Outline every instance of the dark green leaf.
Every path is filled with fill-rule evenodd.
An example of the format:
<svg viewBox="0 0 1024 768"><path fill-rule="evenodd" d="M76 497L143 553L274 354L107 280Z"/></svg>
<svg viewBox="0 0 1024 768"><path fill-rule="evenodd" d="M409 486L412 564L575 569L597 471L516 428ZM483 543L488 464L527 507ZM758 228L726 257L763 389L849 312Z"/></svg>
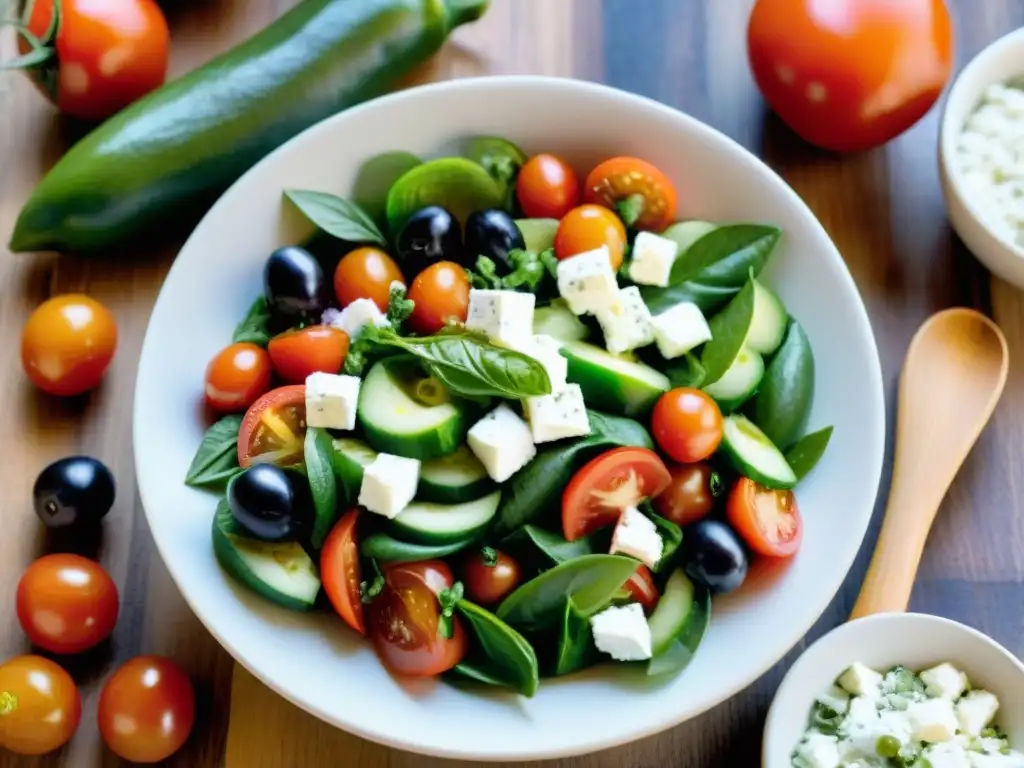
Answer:
<svg viewBox="0 0 1024 768"><path fill-rule="evenodd" d="M465 540L441 545L428 545L414 544L397 539L385 533L376 533L364 538L360 549L364 557L373 558L381 562L414 562L447 557L477 544L477 537L472 537Z"/></svg>
<svg viewBox="0 0 1024 768"><path fill-rule="evenodd" d="M477 683L503 688L507 687L506 681L496 676L497 670L487 669L490 665L486 659L482 661L482 666L469 661L463 661L456 665L451 671L456 675L467 679Z"/></svg>
<svg viewBox="0 0 1024 768"><path fill-rule="evenodd" d="M711 318L709 322L712 338L703 348L701 363L705 370L704 387L719 380L732 364L741 350L746 339L752 321L755 302L755 284L752 278L734 299L718 314Z"/></svg>
<svg viewBox="0 0 1024 768"><path fill-rule="evenodd" d="M338 517L337 487L333 469L333 450L330 436L325 429L309 427L306 432L304 447L304 460L315 511L313 531L311 541L314 548L319 549Z"/></svg>
<svg viewBox="0 0 1024 768"><path fill-rule="evenodd" d="M767 366L756 395L744 408L751 419L780 450L787 451L804 432L813 405L815 382L815 370L813 352L807 335L796 320L791 320L782 343Z"/></svg>
<svg viewBox="0 0 1024 768"><path fill-rule="evenodd" d="M654 569L655 573L663 573L672 565L683 540L683 531L677 524L658 515L651 508L649 504L644 504L644 512L654 523L663 541L663 549L661 558Z"/></svg>
<svg viewBox="0 0 1024 768"><path fill-rule="evenodd" d="M832 425L804 436L785 452L785 458L796 475L798 480L803 479L818 463L828 446L833 430Z"/></svg>
<svg viewBox="0 0 1024 768"><path fill-rule="evenodd" d="M235 415L228 415L212 425L207 431L192 461L185 478L185 483L190 486L220 491L226 488L228 482L233 476L241 471L237 458L237 444L243 416Z"/></svg>
<svg viewBox="0 0 1024 768"><path fill-rule="evenodd" d="M694 353L687 353L682 356L655 366L665 374L669 379L671 387L676 388L682 387L693 388L700 388L705 383L706 373L704 367Z"/></svg>
<svg viewBox="0 0 1024 768"><path fill-rule="evenodd" d="M352 201L373 220L381 229L387 225L386 209L387 193L396 180L409 170L421 164L421 160L411 153L403 151L392 151L375 156L364 163L360 168L353 186ZM400 233L391 233L395 238Z"/></svg>
<svg viewBox="0 0 1024 768"><path fill-rule="evenodd" d="M371 217L355 204L340 197L327 193L308 190L287 189L284 194L313 224L336 238L353 243L371 243L386 247L387 240Z"/></svg>
<svg viewBox="0 0 1024 768"><path fill-rule="evenodd" d="M539 683L539 674L537 657L530 643L511 627L492 613L466 600L459 600L456 606L461 617L465 619L471 637L469 654L466 662L475 670L480 670L486 677L488 682L498 681L527 697L532 697L536 691Z"/></svg>
<svg viewBox="0 0 1024 768"><path fill-rule="evenodd" d="M272 337L269 330L270 314L265 297L259 296L252 305L246 316L236 328L233 337L233 343L252 343L265 348Z"/></svg>
<svg viewBox="0 0 1024 768"><path fill-rule="evenodd" d="M586 537L569 542L561 535L533 525L527 524L517 530L505 540L505 545L513 549L520 550L527 547L539 552L549 561L545 565L555 565L587 555L592 554L594 551L590 537Z"/></svg>
<svg viewBox="0 0 1024 768"><path fill-rule="evenodd" d="M597 411L588 409L588 419L591 429L591 437L599 436L619 446L643 447L650 449L654 449L654 443L648 430L639 422L631 418L612 415Z"/></svg>
<svg viewBox="0 0 1024 768"><path fill-rule="evenodd" d="M580 613L571 598L565 602L565 610L561 627L553 672L556 676L568 674L578 671L594 664L599 658L593 639L588 617Z"/></svg>

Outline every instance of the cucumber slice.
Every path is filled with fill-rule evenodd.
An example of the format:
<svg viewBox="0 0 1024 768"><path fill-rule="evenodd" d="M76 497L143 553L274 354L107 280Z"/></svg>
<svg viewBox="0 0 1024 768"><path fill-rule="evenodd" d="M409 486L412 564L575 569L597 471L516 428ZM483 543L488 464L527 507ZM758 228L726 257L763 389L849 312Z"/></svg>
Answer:
<svg viewBox="0 0 1024 768"><path fill-rule="evenodd" d="M753 396L764 375L765 369L763 358L758 352L744 348L719 380L705 387L704 391L714 399L723 413L731 413Z"/></svg>
<svg viewBox="0 0 1024 768"><path fill-rule="evenodd" d="M442 457L452 452L463 442L468 426L463 409L451 401L433 405L426 405L413 398L419 383L429 378L414 359L406 357L391 357L376 363L370 370L361 388L357 414L368 444L378 451L424 460Z"/></svg>
<svg viewBox="0 0 1024 768"><path fill-rule="evenodd" d="M699 239L710 232L718 228L715 224L705 221L694 220L679 222L672 224L662 233L662 237L673 240L678 244L679 248L677 257L683 254Z"/></svg>
<svg viewBox="0 0 1024 768"><path fill-rule="evenodd" d="M754 280L754 308L750 326L745 342L746 347L763 355L770 355L781 345L788 323L788 316L784 306L779 298L759 281Z"/></svg>
<svg viewBox="0 0 1024 768"><path fill-rule="evenodd" d="M237 580L267 599L285 608L302 611L311 610L322 585L315 564L298 542L269 543L246 537L231 515L226 502L222 500L214 517L212 536L214 553L222 568Z"/></svg>
<svg viewBox="0 0 1024 768"><path fill-rule="evenodd" d="M335 475L346 489L355 489L357 494L362 482L364 469L376 459L378 453L363 441L355 438L339 438L332 442L333 452L332 463Z"/></svg>
<svg viewBox="0 0 1024 768"><path fill-rule="evenodd" d="M642 415L651 410L659 397L671 388L669 380L665 375L651 367L627 357L616 356L594 345L579 341L565 343L561 353L568 358L568 382L580 384L587 406L615 414L630 416Z"/></svg>
<svg viewBox="0 0 1024 768"><path fill-rule="evenodd" d="M767 436L751 421L742 415L734 414L724 418L722 447L738 472L770 488L779 489L789 489L796 485L797 477L783 455Z"/></svg>
<svg viewBox="0 0 1024 768"><path fill-rule="evenodd" d="M482 166L466 158L453 157L434 160L415 167L404 174L396 181L389 191L386 206L388 223L391 233L399 233L411 215L426 206L437 205L446 209L463 224L470 213L475 211L503 207L503 191Z"/></svg>
<svg viewBox="0 0 1024 768"><path fill-rule="evenodd" d="M444 504L459 504L479 499L494 490L494 484L488 475L485 468L467 446L463 445L450 455L424 462L421 467L417 498L422 501Z"/></svg>
<svg viewBox="0 0 1024 768"><path fill-rule="evenodd" d="M534 334L546 334L562 342L579 341L585 340L590 335L590 328L579 320L562 299L557 299L547 306L537 308L534 313L533 330Z"/></svg>
<svg viewBox="0 0 1024 768"><path fill-rule="evenodd" d="M693 615L695 588L692 582L681 569L675 569L668 579L662 595L654 611L648 620L652 638L652 651L655 656L664 653L681 632Z"/></svg>
<svg viewBox="0 0 1024 768"><path fill-rule="evenodd" d="M519 219L515 222L524 238L526 250L540 253L553 247L556 233L560 222L556 219L544 218Z"/></svg>
<svg viewBox="0 0 1024 768"><path fill-rule="evenodd" d="M496 514L501 496L498 490L482 498L458 505L448 505L414 501L390 522L393 533L414 543L433 545L442 545L472 538L486 527Z"/></svg>

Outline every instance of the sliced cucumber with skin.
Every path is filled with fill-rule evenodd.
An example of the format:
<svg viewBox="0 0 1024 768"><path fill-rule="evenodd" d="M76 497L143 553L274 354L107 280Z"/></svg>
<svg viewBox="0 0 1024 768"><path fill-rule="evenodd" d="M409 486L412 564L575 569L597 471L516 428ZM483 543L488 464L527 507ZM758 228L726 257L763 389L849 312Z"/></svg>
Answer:
<svg viewBox="0 0 1024 768"><path fill-rule="evenodd" d="M378 451L423 460L438 458L450 454L463 442L468 426L466 415L462 406L450 401L435 405L426 405L413 398L419 383L429 378L410 357L391 357L376 363L370 370L360 390L357 415L369 446Z"/></svg>
<svg viewBox="0 0 1024 768"><path fill-rule="evenodd" d="M553 247L556 233L560 222L556 219L544 218L518 219L515 222L523 237L526 249L539 254Z"/></svg>
<svg viewBox="0 0 1024 768"><path fill-rule="evenodd" d="M723 413L730 413L738 408L753 396L764 375L765 369L763 358L758 352L744 348L719 380L704 388L704 391L714 399Z"/></svg>
<svg viewBox="0 0 1024 768"><path fill-rule="evenodd" d="M547 306L537 308L534 313L533 330L534 334L546 334L561 342L584 341L590 334L590 328L586 325L569 309L567 304L561 299L557 299Z"/></svg>
<svg viewBox="0 0 1024 768"><path fill-rule="evenodd" d="M715 224L705 221L693 220L679 222L672 224L662 233L662 237L675 241L679 247L677 258L687 251L695 242L705 235L719 227Z"/></svg>
<svg viewBox="0 0 1024 768"><path fill-rule="evenodd" d="M342 438L333 440L332 445L333 451L332 464L335 475L347 490L355 489L357 494L362 482L364 469L376 459L378 452L361 440L353 438Z"/></svg>
<svg viewBox="0 0 1024 768"><path fill-rule="evenodd" d="M430 545L443 545L473 538L487 526L496 514L501 496L500 492L496 491L482 498L456 505L449 505L415 501L389 522L393 534L414 543Z"/></svg>
<svg viewBox="0 0 1024 768"><path fill-rule="evenodd" d="M494 490L495 485L488 475L485 468L467 446L463 445L450 455L425 462L421 466L417 500L442 504L460 504L481 498Z"/></svg>
<svg viewBox="0 0 1024 768"><path fill-rule="evenodd" d="M769 289L758 281L754 279L754 308L750 326L745 341L746 347L763 355L770 355L782 344L788 322L787 311L779 298Z"/></svg>
<svg viewBox="0 0 1024 768"><path fill-rule="evenodd" d="M568 358L568 381L580 385L588 406L614 414L630 416L643 415L650 411L659 397L671 387L669 380L665 375L651 367L626 357L615 356L601 348L584 342L569 342L562 347L562 354Z"/></svg>
<svg viewBox="0 0 1024 768"><path fill-rule="evenodd" d="M797 477L781 452L772 442L752 421L741 415L734 414L724 418L722 446L723 450L739 473L770 488L777 489L790 489L796 485Z"/></svg>
<svg viewBox="0 0 1024 768"><path fill-rule="evenodd" d="M648 622L652 636L652 657L647 663L647 673L649 677L665 678L679 674L691 661L706 631L710 618L710 593L704 588L696 585L678 568L667 580L663 594Z"/></svg>
<svg viewBox="0 0 1024 768"><path fill-rule="evenodd" d="M415 167L403 174L392 186L387 196L386 211L390 231L396 234L400 232L411 215L424 207L435 205L443 207L463 224L471 212L501 207L503 203L503 190L480 164L466 158L450 157L431 161Z"/></svg>

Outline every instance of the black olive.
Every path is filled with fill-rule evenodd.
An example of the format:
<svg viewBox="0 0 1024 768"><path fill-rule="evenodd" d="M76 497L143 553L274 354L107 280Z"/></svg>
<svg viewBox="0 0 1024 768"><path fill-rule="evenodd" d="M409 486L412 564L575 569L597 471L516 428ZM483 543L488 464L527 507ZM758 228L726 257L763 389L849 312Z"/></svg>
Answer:
<svg viewBox="0 0 1024 768"><path fill-rule="evenodd" d="M229 485L227 499L232 515L239 524L257 538L269 542L283 541L296 539L305 529L306 521L310 519L311 503L308 487L304 478L296 473L290 473L272 464L257 464L240 473Z"/></svg>
<svg viewBox="0 0 1024 768"><path fill-rule="evenodd" d="M494 261L500 274L510 272L509 253L513 250L525 250L525 242L522 234L515 222L504 210L493 209L473 213L467 218L465 238L465 252L469 262L466 266L473 266L478 256L486 256Z"/></svg>
<svg viewBox="0 0 1024 768"><path fill-rule="evenodd" d="M411 278L427 267L439 261L445 260L461 262L463 252L461 227L457 219L441 206L429 206L414 213L407 221L398 239L398 250L399 258L406 270L406 275Z"/></svg>
<svg viewBox="0 0 1024 768"><path fill-rule="evenodd" d="M683 539L683 562L685 572L696 581L704 585L714 592L729 592L739 587L745 579L748 568L748 557L738 537L728 525L717 520L705 519L686 528Z"/></svg>
<svg viewBox="0 0 1024 768"><path fill-rule="evenodd" d="M114 501L115 493L114 479L109 469L101 462L93 458L82 456L73 456L56 461L42 471L34 484L33 493L35 511L43 523L50 529L97 525L110 509Z"/></svg>
<svg viewBox="0 0 1024 768"><path fill-rule="evenodd" d="M302 323L318 323L325 305L326 285L324 274L319 262L306 249L296 246L286 246L275 251L267 260L264 271L264 290L270 311L278 326L285 328Z"/></svg>

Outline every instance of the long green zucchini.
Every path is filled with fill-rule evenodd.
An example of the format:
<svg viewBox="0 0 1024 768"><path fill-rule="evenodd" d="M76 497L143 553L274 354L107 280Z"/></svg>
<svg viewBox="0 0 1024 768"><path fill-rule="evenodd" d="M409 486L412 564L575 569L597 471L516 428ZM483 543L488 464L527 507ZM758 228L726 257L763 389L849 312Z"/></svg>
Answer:
<svg viewBox="0 0 1024 768"><path fill-rule="evenodd" d="M166 231L169 222L184 227L195 222L214 199L256 162L300 131L343 109L386 92L439 49L455 27L479 18L490 0L304 0L266 29L227 53L145 97L95 129L64 156L36 188L18 218L10 243L11 251L64 250L86 253L113 247L148 232Z"/></svg>

